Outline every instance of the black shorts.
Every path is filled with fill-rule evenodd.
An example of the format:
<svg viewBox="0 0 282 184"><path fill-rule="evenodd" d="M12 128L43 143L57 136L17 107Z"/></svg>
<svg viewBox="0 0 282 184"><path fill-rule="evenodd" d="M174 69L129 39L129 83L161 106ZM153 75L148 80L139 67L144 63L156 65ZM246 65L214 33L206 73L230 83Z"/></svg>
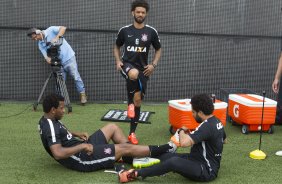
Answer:
<svg viewBox="0 0 282 184"><path fill-rule="evenodd" d="M149 79L149 77L145 76L143 72L143 71L140 70L136 67L129 63L125 62L124 61L122 68L121 75L127 80L129 80L128 73L131 69L137 69L139 72L138 78L139 86L138 84L139 88L135 90L137 91L141 91L142 92L142 96L145 95L147 87L147 82Z"/></svg>
<svg viewBox="0 0 282 184"><path fill-rule="evenodd" d="M93 134L89 137L88 142L89 143L93 145L93 150L94 150L92 155L87 155L86 152L81 152L76 154L72 156L68 159L63 160L59 160L60 163L65 166L71 169L84 172L96 171L98 170L112 168L114 167L115 159L115 149L114 144L108 144L106 139L102 131L98 130Z"/></svg>

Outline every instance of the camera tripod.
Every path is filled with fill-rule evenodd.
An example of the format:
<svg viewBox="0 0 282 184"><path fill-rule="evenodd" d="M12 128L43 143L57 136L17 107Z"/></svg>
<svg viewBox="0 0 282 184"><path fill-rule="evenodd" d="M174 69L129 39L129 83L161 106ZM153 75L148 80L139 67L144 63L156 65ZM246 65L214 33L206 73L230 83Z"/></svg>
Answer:
<svg viewBox="0 0 282 184"><path fill-rule="evenodd" d="M70 102L69 96L65 82L63 78L62 72L61 71L61 67L59 66L51 66L52 68L52 70L45 82L43 87L37 100L38 101L34 103L33 106L34 111L36 111L38 105L41 99L49 81L53 76L55 79L55 83L56 93L64 97L65 106L67 107L68 111L68 113L70 113L72 112L72 108Z"/></svg>

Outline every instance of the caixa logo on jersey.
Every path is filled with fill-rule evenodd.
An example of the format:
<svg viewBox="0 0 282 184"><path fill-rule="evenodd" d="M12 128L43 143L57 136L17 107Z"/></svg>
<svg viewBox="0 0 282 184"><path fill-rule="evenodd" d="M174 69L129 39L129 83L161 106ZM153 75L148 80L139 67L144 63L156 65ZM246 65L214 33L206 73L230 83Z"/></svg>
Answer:
<svg viewBox="0 0 282 184"><path fill-rule="evenodd" d="M128 46L127 49L127 51L132 52L146 52L146 47L142 47Z"/></svg>

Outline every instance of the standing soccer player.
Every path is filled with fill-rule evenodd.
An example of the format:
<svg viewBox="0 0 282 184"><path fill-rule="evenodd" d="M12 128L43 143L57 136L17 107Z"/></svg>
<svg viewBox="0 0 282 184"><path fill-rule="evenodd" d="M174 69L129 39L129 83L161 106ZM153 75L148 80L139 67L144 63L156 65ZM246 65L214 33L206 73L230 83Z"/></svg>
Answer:
<svg viewBox="0 0 282 184"><path fill-rule="evenodd" d="M135 133L140 115L141 103L146 91L147 83L149 76L153 73L157 66L161 56L161 46L159 38L158 33L156 29L144 23L146 17L149 10L149 4L144 0L137 0L132 3L131 8L131 12L134 19L134 23L126 26L122 27L117 34L116 43L114 47L114 53L116 64L117 70L121 72L122 76L126 79L127 90L128 96L128 103L127 116L131 119L130 128L128 139L132 144L138 144L138 140L136 137ZM155 50L153 60L148 64L148 56L151 44ZM124 47L122 57L121 56L121 49L122 45Z"/></svg>

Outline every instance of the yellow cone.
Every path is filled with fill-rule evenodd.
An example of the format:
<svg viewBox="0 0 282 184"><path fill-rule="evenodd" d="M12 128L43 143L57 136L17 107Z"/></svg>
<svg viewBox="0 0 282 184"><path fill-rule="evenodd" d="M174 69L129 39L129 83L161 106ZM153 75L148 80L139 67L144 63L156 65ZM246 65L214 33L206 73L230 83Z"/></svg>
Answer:
<svg viewBox="0 0 282 184"><path fill-rule="evenodd" d="M266 158L266 155L263 151L259 150L255 150L251 152L250 153L250 158L260 160L262 160Z"/></svg>

